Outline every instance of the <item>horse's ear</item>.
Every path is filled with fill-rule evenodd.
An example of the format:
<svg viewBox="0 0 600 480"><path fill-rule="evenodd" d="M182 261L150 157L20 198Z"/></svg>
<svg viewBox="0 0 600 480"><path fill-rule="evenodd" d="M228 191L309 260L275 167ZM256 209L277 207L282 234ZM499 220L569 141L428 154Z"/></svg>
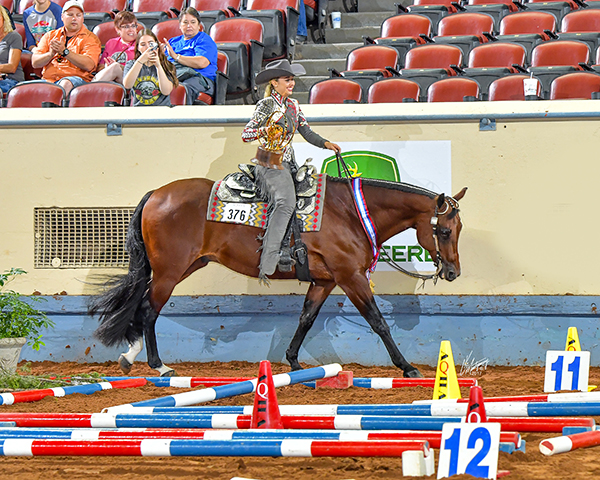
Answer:
<svg viewBox="0 0 600 480"><path fill-rule="evenodd" d="M460 192L453 197L455 200L460 201L464 196L467 190L467 187L464 187Z"/></svg>
<svg viewBox="0 0 600 480"><path fill-rule="evenodd" d="M441 209L444 204L445 200L445 196L444 193L442 193L438 195L437 200L437 208L440 209Z"/></svg>

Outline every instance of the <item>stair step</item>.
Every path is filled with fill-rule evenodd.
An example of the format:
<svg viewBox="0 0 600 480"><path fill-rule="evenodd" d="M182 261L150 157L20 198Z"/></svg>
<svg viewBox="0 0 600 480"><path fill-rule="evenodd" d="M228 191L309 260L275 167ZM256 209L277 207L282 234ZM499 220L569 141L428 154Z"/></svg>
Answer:
<svg viewBox="0 0 600 480"><path fill-rule="evenodd" d="M311 86L320 81L329 78L329 75L322 75L318 76L308 75L306 76L296 77L296 85L294 91L294 97L298 93L304 92L308 92Z"/></svg>
<svg viewBox="0 0 600 480"><path fill-rule="evenodd" d="M358 12L372 12L391 11L395 12L396 10L395 3L400 3L399 0L358 0Z"/></svg>
<svg viewBox="0 0 600 480"><path fill-rule="evenodd" d="M385 19L390 17L395 12L370 12L366 13L342 13L341 18L341 24L342 28L353 28L367 26L375 26L379 28Z"/></svg>
<svg viewBox="0 0 600 480"><path fill-rule="evenodd" d="M308 44L298 45L295 51L295 61L311 59L345 59L350 51L363 45L362 41L358 42L352 43L320 44Z"/></svg>
<svg viewBox="0 0 600 480"><path fill-rule="evenodd" d="M329 58L325 58L321 59L309 59L301 60L294 62L301 64L306 69L306 75L310 76L329 75L328 68L333 68L339 71L344 71L346 64L346 59L344 58L335 59Z"/></svg>
<svg viewBox="0 0 600 480"><path fill-rule="evenodd" d="M326 32L326 38L328 43L339 43L358 42L362 43L362 36L368 36L374 38L378 37L380 32L380 26L364 26L362 27L350 28L328 29Z"/></svg>

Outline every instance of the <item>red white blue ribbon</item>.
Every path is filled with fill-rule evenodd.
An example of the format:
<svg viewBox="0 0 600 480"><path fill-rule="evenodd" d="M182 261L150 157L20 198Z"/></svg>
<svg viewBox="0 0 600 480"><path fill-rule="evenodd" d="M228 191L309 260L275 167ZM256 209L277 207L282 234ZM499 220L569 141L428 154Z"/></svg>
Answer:
<svg viewBox="0 0 600 480"><path fill-rule="evenodd" d="M355 199L355 204L358 214L360 220L364 230L370 242L373 254L373 259L369 267L369 273L374 272L379 256L381 247L378 243L377 238L377 231L369 213L362 189L362 180L356 176L352 181L352 188Z"/></svg>

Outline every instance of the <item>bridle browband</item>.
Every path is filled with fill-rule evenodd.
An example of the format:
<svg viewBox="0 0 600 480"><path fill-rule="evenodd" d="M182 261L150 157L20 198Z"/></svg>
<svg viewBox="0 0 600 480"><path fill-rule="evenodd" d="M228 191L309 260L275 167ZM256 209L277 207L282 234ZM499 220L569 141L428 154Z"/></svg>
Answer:
<svg viewBox="0 0 600 480"><path fill-rule="evenodd" d="M443 206L445 207L442 212L438 207L437 202L434 210L434 214L429 221L432 226L432 234L436 251L436 258L433 260L437 270L434 274L426 275L409 271L394 261L390 256L386 254L388 264L394 269L411 277L423 280L432 280L436 284L443 267L442 262L443 261L440 250L439 245L438 231L439 217L443 215L449 214L453 211L459 212L459 204L457 200L449 196L445 196ZM336 156L338 167L339 176L342 177L342 169L350 187L353 200L356 205L356 200L350 182L351 175L348 168L340 153L336 152Z"/></svg>

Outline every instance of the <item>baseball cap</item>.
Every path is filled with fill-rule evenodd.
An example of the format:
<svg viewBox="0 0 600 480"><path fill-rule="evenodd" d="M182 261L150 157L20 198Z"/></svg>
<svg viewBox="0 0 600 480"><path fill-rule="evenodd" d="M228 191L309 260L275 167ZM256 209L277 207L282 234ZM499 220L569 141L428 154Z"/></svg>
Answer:
<svg viewBox="0 0 600 480"><path fill-rule="evenodd" d="M63 13L67 11L67 10L72 7L76 7L78 8L83 12L81 13L85 13L84 8L82 3L76 0L68 0L64 5L62 11Z"/></svg>

